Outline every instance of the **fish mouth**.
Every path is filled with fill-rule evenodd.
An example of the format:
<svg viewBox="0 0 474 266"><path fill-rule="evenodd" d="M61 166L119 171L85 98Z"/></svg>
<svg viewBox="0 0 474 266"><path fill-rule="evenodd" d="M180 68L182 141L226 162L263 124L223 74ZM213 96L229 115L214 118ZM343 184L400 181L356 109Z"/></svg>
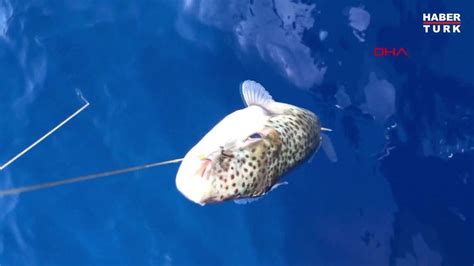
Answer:
<svg viewBox="0 0 474 266"><path fill-rule="evenodd" d="M177 188L185 197L194 202L200 205L205 205L210 197L211 197L212 185L207 175L212 164L212 160L208 158L185 158L181 164L176 177L176 184Z"/></svg>
<svg viewBox="0 0 474 266"><path fill-rule="evenodd" d="M204 178L204 176L212 162L210 159L206 158L201 160L203 161L201 165L196 172L196 175L202 177L200 178Z"/></svg>

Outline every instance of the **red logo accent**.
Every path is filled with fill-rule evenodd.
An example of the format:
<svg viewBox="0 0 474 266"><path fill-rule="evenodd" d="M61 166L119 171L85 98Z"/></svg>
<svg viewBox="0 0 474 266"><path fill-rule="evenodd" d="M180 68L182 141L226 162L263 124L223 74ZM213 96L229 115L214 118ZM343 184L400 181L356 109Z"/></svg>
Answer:
<svg viewBox="0 0 474 266"><path fill-rule="evenodd" d="M384 57L389 56L393 56L397 57L401 55L403 55L406 57L408 57L408 52L403 48L392 48L390 49L382 47L376 47L373 52L375 57L376 56L379 57L383 56Z"/></svg>

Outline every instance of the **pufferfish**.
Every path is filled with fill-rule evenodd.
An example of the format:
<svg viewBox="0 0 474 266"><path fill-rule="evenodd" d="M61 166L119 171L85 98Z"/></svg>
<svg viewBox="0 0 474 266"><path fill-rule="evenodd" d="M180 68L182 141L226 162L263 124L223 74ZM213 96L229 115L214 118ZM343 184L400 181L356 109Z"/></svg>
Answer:
<svg viewBox="0 0 474 266"><path fill-rule="evenodd" d="M292 105L275 101L262 85L254 81L246 80L241 85L241 95L247 107L236 111L228 115L209 131L185 156L177 172L176 181L177 189L188 199L198 204L202 205L230 200L244 201L248 199L261 197L280 184L283 175L309 157L318 150L323 141L321 131L325 130L321 125L319 118L311 111Z"/></svg>

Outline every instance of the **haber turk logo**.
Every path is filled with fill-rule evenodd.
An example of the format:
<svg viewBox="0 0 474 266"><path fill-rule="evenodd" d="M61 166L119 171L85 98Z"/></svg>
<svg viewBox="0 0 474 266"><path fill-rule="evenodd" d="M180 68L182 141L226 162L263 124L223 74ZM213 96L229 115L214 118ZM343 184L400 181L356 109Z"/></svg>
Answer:
<svg viewBox="0 0 474 266"><path fill-rule="evenodd" d="M423 27L425 33L461 33L461 14L457 13L423 13Z"/></svg>

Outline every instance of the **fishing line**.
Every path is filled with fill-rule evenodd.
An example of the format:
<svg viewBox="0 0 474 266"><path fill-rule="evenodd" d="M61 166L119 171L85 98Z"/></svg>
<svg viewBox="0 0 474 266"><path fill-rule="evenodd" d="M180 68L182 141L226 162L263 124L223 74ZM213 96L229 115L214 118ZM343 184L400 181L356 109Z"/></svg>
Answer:
<svg viewBox="0 0 474 266"><path fill-rule="evenodd" d="M77 183L94 179L132 172L154 167L181 162L184 158L175 159L136 166L115 170L100 173L92 174L71 178L64 179L56 181L49 182L43 183L27 186L3 190L0 190L0 196L5 196L23 193L32 191L41 190L48 188L60 186L68 184Z"/></svg>
<svg viewBox="0 0 474 266"><path fill-rule="evenodd" d="M90 104L84 97L80 91L76 89L76 94L84 101L84 105L79 109L68 117L55 127L49 131L44 135L29 146L16 155L8 161L2 165L0 165L0 171L1 171L28 152L52 134L63 126L89 106Z"/></svg>

